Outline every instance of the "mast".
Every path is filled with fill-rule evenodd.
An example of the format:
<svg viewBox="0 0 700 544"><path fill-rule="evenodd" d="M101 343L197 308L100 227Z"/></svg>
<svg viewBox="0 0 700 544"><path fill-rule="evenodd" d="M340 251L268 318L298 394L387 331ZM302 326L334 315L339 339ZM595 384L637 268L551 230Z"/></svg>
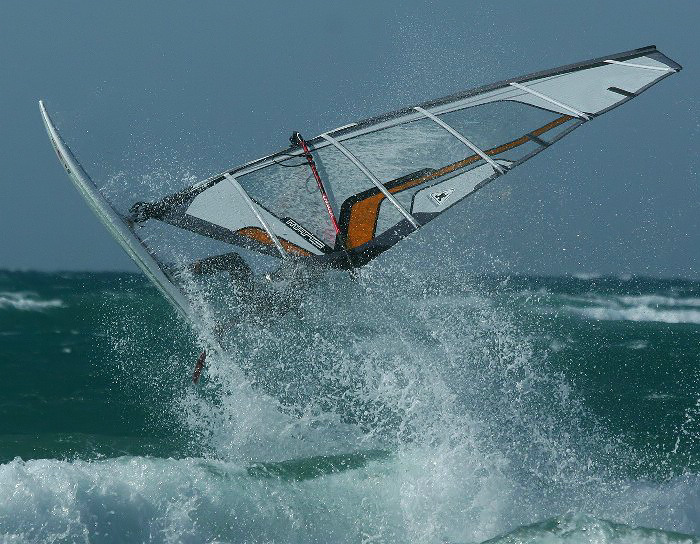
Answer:
<svg viewBox="0 0 700 544"><path fill-rule="evenodd" d="M323 201L326 208L337 238L346 256L351 269L354 269L354 265L349 252L348 252L346 240L340 228L323 182L319 174L314 160L310 150L306 142L303 138L300 133L295 131L290 138L291 145L301 146L305 156L316 182Z"/></svg>
<svg viewBox="0 0 700 544"><path fill-rule="evenodd" d="M396 199L376 177L369 170L358 158L339 142L328 134L325 133L320 136L335 147L356 165L362 172L384 195L405 218L411 223L416 231L421 225Z"/></svg>

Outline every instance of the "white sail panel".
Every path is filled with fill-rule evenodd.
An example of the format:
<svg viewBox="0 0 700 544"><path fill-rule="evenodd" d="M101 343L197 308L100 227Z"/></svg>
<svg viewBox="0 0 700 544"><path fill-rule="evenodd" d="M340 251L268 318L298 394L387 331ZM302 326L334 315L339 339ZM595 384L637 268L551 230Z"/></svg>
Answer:
<svg viewBox="0 0 700 544"><path fill-rule="evenodd" d="M187 209L186 214L222 227L236 233L242 234L267 245L275 243L265 231L267 226L278 238L284 251L294 254L301 254L310 253L318 255L324 254L319 245L314 244L264 209L251 201L251 205L257 207L257 212L263 220L263 225L255 213L243 199L233 185L229 183L219 183L196 196Z"/></svg>
<svg viewBox="0 0 700 544"><path fill-rule="evenodd" d="M667 75L665 72L618 64L605 63L604 65L586 70L551 76L526 82L521 85L539 92L588 114L597 114L622 101L626 96L614 91L610 91L610 87L635 94L648 85ZM549 109L556 109L553 105L528 93L521 91L509 99ZM638 62L654 62L654 60L642 57ZM560 113L569 114L572 112L560 109ZM655 67L662 63L655 62Z"/></svg>
<svg viewBox="0 0 700 544"><path fill-rule="evenodd" d="M473 169L417 191L413 197L412 212L416 214L434 214L441 213L475 191L479 185L493 176L493 170L490 164L483 164ZM498 159L497 163L505 167L513 165L510 161Z"/></svg>

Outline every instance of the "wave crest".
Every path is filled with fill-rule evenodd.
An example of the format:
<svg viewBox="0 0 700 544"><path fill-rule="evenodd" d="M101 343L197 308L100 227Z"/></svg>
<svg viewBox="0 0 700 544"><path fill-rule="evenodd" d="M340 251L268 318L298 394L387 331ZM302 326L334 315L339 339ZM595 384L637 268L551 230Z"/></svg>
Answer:
<svg viewBox="0 0 700 544"><path fill-rule="evenodd" d="M0 309L11 309L23 311L41 311L52 308L60 308L65 307L64 301L57 299L50 299L46 300L38 299L36 293L26 292L0 292Z"/></svg>

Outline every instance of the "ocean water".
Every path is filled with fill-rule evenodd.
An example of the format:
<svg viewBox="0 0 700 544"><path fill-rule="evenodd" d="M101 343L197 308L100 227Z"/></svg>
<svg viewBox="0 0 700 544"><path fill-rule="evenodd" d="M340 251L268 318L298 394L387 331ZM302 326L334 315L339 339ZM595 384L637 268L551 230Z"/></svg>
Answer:
<svg viewBox="0 0 700 544"><path fill-rule="evenodd" d="M144 278L137 274L0 272L0 542L256 542L381 543L563 542L630 543L700 542L700 281L584 276L577 277L475 276L455 265L412 274L390 266L369 266L355 280L335 272L321 278L297 308L281 317L243 319L229 332L227 354L211 354L200 385L192 385L190 372L214 325L202 322L195 331L179 319Z"/></svg>

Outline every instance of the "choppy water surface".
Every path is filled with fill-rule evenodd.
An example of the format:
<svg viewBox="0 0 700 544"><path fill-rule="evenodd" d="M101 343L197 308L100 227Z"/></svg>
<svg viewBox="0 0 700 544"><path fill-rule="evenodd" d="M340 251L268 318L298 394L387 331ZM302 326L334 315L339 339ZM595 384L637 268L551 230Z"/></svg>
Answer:
<svg viewBox="0 0 700 544"><path fill-rule="evenodd" d="M464 270L435 270L419 275L374 266L354 280L337 273L322 278L299 308L276 320L245 319L228 334L229 355L213 355L198 388L189 383L193 365L213 323L193 333L140 276L128 274L51 274L0 272L0 351L4 378L0 385L0 534L6 542L484 542L692 542L700 531L700 282L587 276L562 278L471 276Z"/></svg>

